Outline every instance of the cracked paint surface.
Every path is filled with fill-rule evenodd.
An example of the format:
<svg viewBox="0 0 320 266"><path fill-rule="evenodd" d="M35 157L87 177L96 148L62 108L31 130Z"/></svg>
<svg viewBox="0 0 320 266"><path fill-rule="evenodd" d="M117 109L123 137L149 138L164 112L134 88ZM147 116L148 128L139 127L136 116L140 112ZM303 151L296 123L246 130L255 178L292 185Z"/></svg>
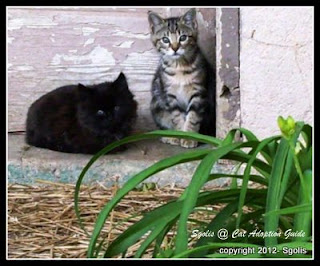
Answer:
<svg viewBox="0 0 320 266"><path fill-rule="evenodd" d="M265 137L271 134L279 134L276 120L279 115L286 116L291 115L296 120L303 120L311 124L313 124L313 8L307 7L297 8L240 8L241 22L240 73L241 103L241 125L255 132L258 137Z"/></svg>

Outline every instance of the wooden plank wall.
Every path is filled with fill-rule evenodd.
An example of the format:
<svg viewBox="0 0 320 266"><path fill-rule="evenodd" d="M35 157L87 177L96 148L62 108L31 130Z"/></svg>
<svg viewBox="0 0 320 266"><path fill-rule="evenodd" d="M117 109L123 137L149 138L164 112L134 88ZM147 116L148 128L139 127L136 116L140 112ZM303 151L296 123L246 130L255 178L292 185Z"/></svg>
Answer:
<svg viewBox="0 0 320 266"><path fill-rule="evenodd" d="M16 8L8 8L7 14L8 22L7 26L8 60L7 70L8 76L8 132L24 131L27 111L32 102L44 94L62 85L82 83L87 85L115 79L121 70L126 74L130 88L134 94L139 104L138 119L135 131L143 131L150 130L155 128L149 109L150 95L150 86L159 58L157 53L150 40L147 10L153 10L163 15L164 17L183 14L187 9L183 8L73 8L56 7L52 8L40 7ZM200 8L197 15L199 26L199 43L209 61L214 65L215 51L215 9Z"/></svg>

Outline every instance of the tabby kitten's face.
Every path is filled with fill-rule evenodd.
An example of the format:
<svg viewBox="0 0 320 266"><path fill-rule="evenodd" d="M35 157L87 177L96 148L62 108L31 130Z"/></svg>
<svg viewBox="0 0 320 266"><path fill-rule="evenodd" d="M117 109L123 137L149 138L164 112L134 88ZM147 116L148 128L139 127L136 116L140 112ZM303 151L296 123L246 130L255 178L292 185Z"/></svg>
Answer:
<svg viewBox="0 0 320 266"><path fill-rule="evenodd" d="M197 30L196 13L195 9L190 9L187 13L180 17L175 17L164 19L154 12L149 11L148 15L151 32L151 38L153 43L162 56L171 59L179 59L183 57L187 59L192 56L194 52L197 47L196 38L197 40Z"/></svg>

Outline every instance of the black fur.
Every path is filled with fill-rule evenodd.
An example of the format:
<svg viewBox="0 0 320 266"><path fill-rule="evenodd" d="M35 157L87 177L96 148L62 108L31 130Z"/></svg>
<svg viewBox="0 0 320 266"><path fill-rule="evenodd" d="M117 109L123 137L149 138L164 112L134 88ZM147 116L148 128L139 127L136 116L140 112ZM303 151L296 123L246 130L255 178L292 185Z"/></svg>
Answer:
<svg viewBox="0 0 320 266"><path fill-rule="evenodd" d="M128 88L126 78L122 72L114 82L107 82L91 86L75 85L64 86L51 91L34 102L29 109L27 117L26 130L26 142L31 145L58 151L70 153L83 153L94 154L110 143L120 139L130 134L136 115L137 103Z"/></svg>

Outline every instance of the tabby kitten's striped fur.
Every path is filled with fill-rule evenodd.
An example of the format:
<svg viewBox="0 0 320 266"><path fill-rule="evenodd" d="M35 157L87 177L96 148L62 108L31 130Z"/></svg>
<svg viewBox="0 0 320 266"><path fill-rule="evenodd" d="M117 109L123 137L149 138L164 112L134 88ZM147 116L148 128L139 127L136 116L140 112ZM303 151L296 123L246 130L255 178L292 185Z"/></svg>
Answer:
<svg viewBox="0 0 320 266"><path fill-rule="evenodd" d="M152 89L151 112L154 120L158 127L162 129L172 129L184 131L198 132L209 135L215 135L214 90L214 73L202 54L197 44L197 32L196 9L190 9L187 13L180 17L173 17L164 19L154 12L149 11L149 22L151 30L151 40L161 55L160 62L152 83ZM169 138L162 138L162 142L189 148L196 147L198 143L192 140Z"/></svg>

